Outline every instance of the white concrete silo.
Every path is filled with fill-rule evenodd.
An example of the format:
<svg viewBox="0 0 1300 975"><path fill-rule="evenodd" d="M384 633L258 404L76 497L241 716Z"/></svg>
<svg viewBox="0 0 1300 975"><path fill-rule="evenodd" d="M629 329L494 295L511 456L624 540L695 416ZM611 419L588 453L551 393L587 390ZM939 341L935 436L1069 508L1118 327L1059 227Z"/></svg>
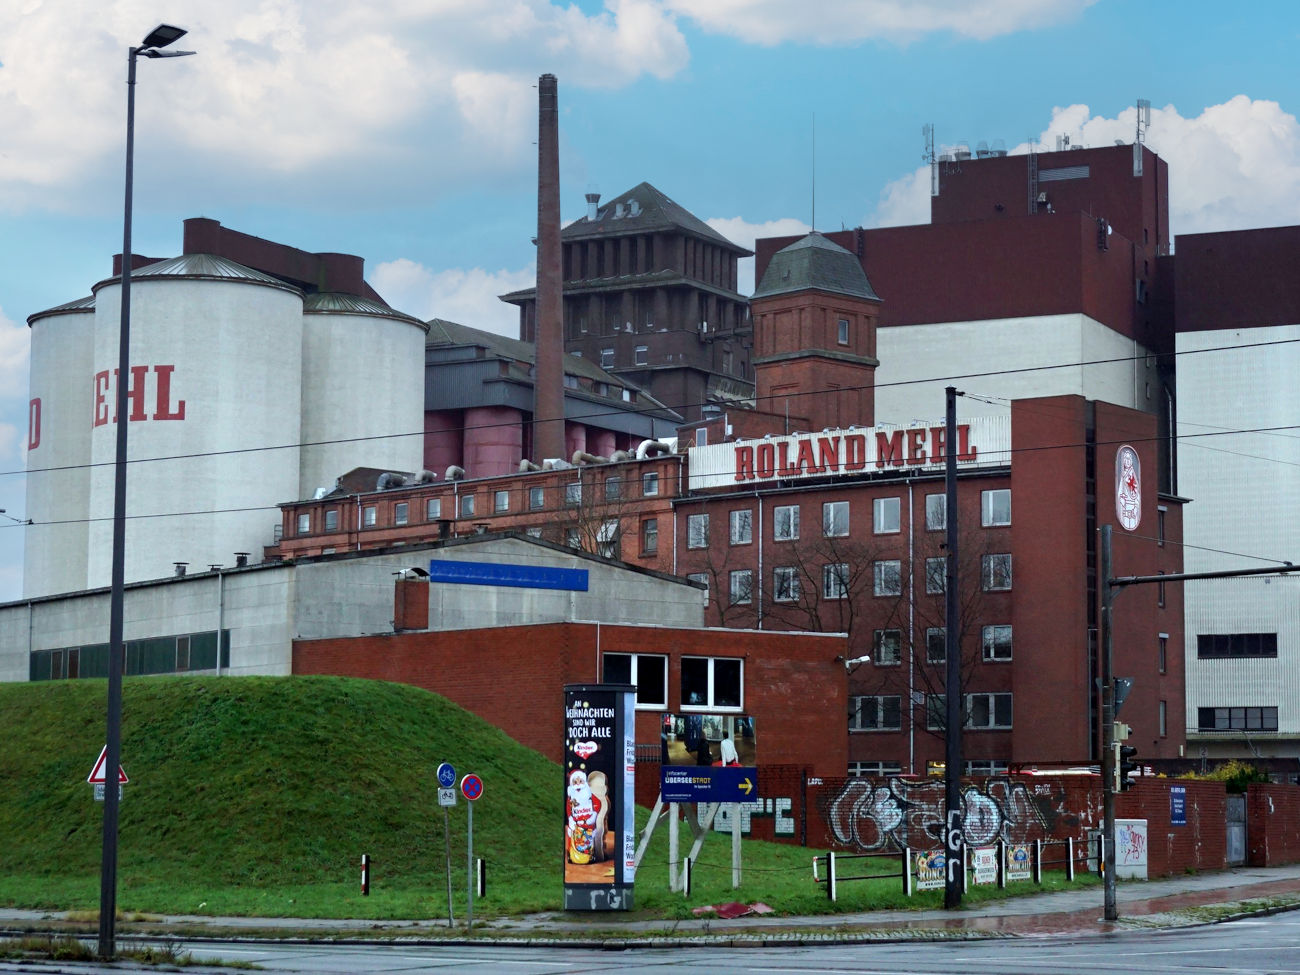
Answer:
<svg viewBox="0 0 1300 975"><path fill-rule="evenodd" d="M94 297L88 297L31 315L27 320L31 331L25 513L32 523L24 533L24 596L30 598L86 588L91 457L91 385L95 320Z"/></svg>
<svg viewBox="0 0 1300 975"><path fill-rule="evenodd" d="M298 497L302 328L302 292L278 279L216 255L189 254L137 269L132 276L131 351L127 492L126 581L168 576L174 562L186 562L196 569L233 562L233 552L246 550L257 561L279 523L278 501ZM120 278L96 284L91 443L95 467L91 475L88 586L102 586L110 583L115 434L113 377L118 359Z"/></svg>
<svg viewBox="0 0 1300 975"><path fill-rule="evenodd" d="M317 293L304 298L302 369L302 441L300 485L306 497L319 488L332 488L339 476L359 466L414 473L423 465L424 349L428 325L370 298L340 293Z"/></svg>

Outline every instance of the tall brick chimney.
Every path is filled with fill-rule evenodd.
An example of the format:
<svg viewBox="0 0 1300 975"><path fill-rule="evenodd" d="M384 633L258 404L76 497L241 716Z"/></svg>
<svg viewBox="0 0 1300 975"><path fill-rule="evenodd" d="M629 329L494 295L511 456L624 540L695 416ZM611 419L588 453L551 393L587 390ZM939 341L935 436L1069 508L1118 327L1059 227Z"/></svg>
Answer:
<svg viewBox="0 0 1300 975"><path fill-rule="evenodd" d="M558 143L558 107L557 78L550 73L539 77L539 135L537 265L536 292L536 363L534 377L533 455L538 463L549 458L565 458L562 307L562 267Z"/></svg>

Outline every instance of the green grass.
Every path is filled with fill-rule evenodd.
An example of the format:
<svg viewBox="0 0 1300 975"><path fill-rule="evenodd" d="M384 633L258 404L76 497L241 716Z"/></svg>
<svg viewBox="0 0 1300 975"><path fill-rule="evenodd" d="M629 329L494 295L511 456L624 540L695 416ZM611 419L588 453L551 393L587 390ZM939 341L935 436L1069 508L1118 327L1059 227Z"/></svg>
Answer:
<svg viewBox="0 0 1300 975"><path fill-rule="evenodd" d="M476 917L560 909L562 775L557 765L441 697L407 685L336 678L143 678L124 681L123 763L130 777L120 812L118 906L123 913L379 919L447 917L444 816L437 804L436 765L444 759L485 779L485 794L475 807L474 852L488 861L489 897L475 905ZM0 837L0 906L93 912L98 908L103 809L84 780L103 743L106 682L84 680L0 685ZM670 919L689 915L692 906L736 900L766 902L783 915L940 906L942 891L902 897L900 880L844 883L836 906L811 879L811 849L746 840L742 889L730 886L730 836L711 834L699 856L690 900L668 891L667 827L658 830L636 880L638 915ZM466 807L463 801L449 815L455 913L459 921L465 912ZM360 854L372 855L372 895L360 896ZM980 887L967 896L972 903L1005 893Z"/></svg>

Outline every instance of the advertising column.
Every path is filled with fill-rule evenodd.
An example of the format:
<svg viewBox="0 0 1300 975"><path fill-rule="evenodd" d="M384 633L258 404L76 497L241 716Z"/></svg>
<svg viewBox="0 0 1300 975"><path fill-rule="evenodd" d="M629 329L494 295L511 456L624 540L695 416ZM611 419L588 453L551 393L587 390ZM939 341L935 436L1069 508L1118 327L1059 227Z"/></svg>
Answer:
<svg viewBox="0 0 1300 975"><path fill-rule="evenodd" d="M631 910L633 903L635 840L634 795L635 742L635 688L629 684L566 685L564 689L565 781L563 850L565 910Z"/></svg>

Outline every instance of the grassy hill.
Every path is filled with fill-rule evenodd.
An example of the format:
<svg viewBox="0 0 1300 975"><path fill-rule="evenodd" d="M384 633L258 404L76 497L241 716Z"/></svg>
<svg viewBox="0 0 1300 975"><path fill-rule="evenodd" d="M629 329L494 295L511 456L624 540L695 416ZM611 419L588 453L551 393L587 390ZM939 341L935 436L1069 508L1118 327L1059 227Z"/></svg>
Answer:
<svg viewBox="0 0 1300 975"><path fill-rule="evenodd" d="M485 794L475 811L475 849L498 873L509 868L524 885L517 893L525 907L555 906L559 898L559 767L447 700L405 684L314 678L151 678L124 681L123 764L129 777L120 813L119 904L125 910L286 915L320 912L340 896L365 913L445 914L445 840L434 770L444 759L485 779ZM0 686L0 844L0 904L93 909L98 903L103 811L85 780L104 740L105 681L84 680ZM455 889L463 896L465 853L464 800L450 815ZM372 855L372 889L403 892L401 899L359 897L360 854Z"/></svg>

